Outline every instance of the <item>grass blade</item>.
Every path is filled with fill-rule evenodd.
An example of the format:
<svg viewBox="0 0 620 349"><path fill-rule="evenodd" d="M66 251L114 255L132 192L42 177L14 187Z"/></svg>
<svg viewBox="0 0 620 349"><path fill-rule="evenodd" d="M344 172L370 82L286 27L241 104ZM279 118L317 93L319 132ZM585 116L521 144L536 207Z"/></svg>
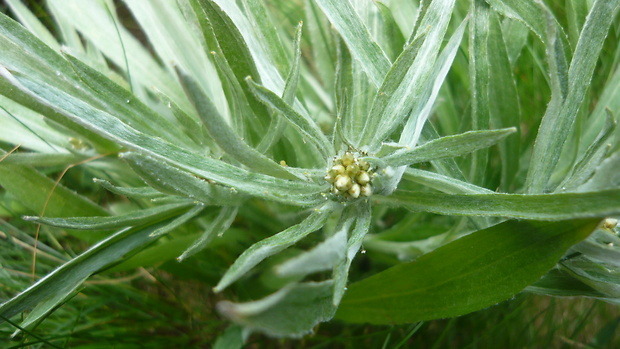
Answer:
<svg viewBox="0 0 620 349"><path fill-rule="evenodd" d="M21 327L27 327L39 320L46 314L53 310L69 295L75 291L84 280L94 273L113 263L118 261L155 240L149 235L158 229L165 229L174 219L167 220L147 227L124 229L103 240L86 251L45 276L36 283L11 299L0 305L0 323L3 318L10 318L25 310L30 309L40 304L44 304L45 308L39 307L36 316L29 316Z"/></svg>

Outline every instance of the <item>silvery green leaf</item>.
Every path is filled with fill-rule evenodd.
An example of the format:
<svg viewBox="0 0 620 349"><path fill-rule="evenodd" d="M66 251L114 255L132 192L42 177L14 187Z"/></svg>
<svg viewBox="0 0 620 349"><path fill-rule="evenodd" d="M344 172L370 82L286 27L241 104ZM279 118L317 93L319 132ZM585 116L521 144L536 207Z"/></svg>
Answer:
<svg viewBox="0 0 620 349"><path fill-rule="evenodd" d="M144 133L156 137L160 137L172 142L183 145L188 145L187 138L176 124L167 119L162 115L154 111L138 99L136 99L134 94L117 84L101 73L72 56L64 53L64 56L70 64L75 73L84 86L82 98L94 107L105 110L123 122Z"/></svg>
<svg viewBox="0 0 620 349"><path fill-rule="evenodd" d="M248 171L221 161L200 155L169 143L161 139L147 136L124 123L105 111L97 108L72 95L36 80L31 77L21 76L17 78L4 71L10 77L14 79L15 86L41 102L52 105L64 119L76 122L119 144L177 166L199 176L230 186L240 191L263 197L270 197L274 200L304 205L309 202L317 203L321 201L320 193L324 188L301 181L289 181ZM300 200L291 200L293 196L297 196Z"/></svg>
<svg viewBox="0 0 620 349"><path fill-rule="evenodd" d="M490 7L482 0L473 0L471 9L472 17L472 22L469 33L469 61L470 67L469 72L472 98L471 103L472 117L472 130L482 130L489 129L490 125L489 84L491 83L490 76L491 71L488 51L489 49L490 29ZM486 176L487 165L489 160L488 151L483 148L471 154L470 167L471 179L475 184L484 185L483 180Z"/></svg>
<svg viewBox="0 0 620 349"><path fill-rule="evenodd" d="M599 229L587 239L572 247L571 250L578 252L586 256L590 260L608 265L616 268L620 268L620 238L614 234L604 230Z"/></svg>
<svg viewBox="0 0 620 349"><path fill-rule="evenodd" d="M219 292L237 280L259 263L266 258L281 251L294 244L309 234L323 227L333 210L335 203L329 202L317 209L300 223L270 237L256 243L244 251L227 271L214 289L215 292Z"/></svg>
<svg viewBox="0 0 620 349"><path fill-rule="evenodd" d="M270 56L270 60L278 69L283 76L290 69L291 63L287 60L288 56L277 30L268 12L266 4L260 0L242 0L243 8L245 14L249 22L252 26L257 36L262 39L261 43L266 48L265 53Z"/></svg>
<svg viewBox="0 0 620 349"><path fill-rule="evenodd" d="M240 37L246 46L251 58L254 62L258 75L250 74L259 82L267 88L280 95L284 88L284 82L280 74L269 53L269 46L265 41L260 29L255 27L252 22L243 13L236 2L227 0L200 0L202 7L207 3L216 4L220 13L224 13L228 20L224 19L229 27L240 35L234 39L238 42ZM225 42L231 39L230 37L224 37L221 42Z"/></svg>
<svg viewBox="0 0 620 349"><path fill-rule="evenodd" d="M546 192L549 179L558 162L563 147L590 85L590 81L606 36L620 2L616 0L612 1L601 0L595 2L587 18L579 38L568 72L568 76L566 97L557 102L551 101L541 122L530 163L526 185L530 193ZM557 96L556 89L552 88Z"/></svg>
<svg viewBox="0 0 620 349"><path fill-rule="evenodd" d="M292 105L295 100L295 96L299 82L300 72L302 23L300 22L296 30L294 46L295 55L288 74L286 80L285 86L282 98L285 103ZM268 130L257 147L258 151L263 152L269 150L279 139L282 135L284 131L286 123L284 117L276 113L272 119Z"/></svg>
<svg viewBox="0 0 620 349"><path fill-rule="evenodd" d="M498 143L507 136L515 132L517 130L514 127L496 130L471 131L461 134L452 136L448 136L436 139L411 149L402 149L381 158L386 164L396 167L410 165L416 163L463 155L477 150L486 148Z"/></svg>
<svg viewBox="0 0 620 349"><path fill-rule="evenodd" d="M107 190L113 193L120 195L126 196L132 198L142 198L151 199L164 196L162 193L149 186L145 187L122 187L114 185L108 181L102 179L94 178L93 182L101 186Z"/></svg>
<svg viewBox="0 0 620 349"><path fill-rule="evenodd" d="M535 195L531 194L451 194L420 192L413 192L400 190L387 197L378 197L374 200L384 204L405 207L415 211L426 211L446 215L491 216L523 219L546 220L560 220L576 218L597 217L601 218L620 215L620 188L595 192L546 194Z"/></svg>
<svg viewBox="0 0 620 349"><path fill-rule="evenodd" d="M331 24L314 0L304 0L305 19L303 19L305 26L305 37L309 39L313 50L311 50L312 58L308 63L311 64L326 88L329 89L335 78L335 60L337 55L336 50L337 48L336 39L332 33Z"/></svg>
<svg viewBox="0 0 620 349"><path fill-rule="evenodd" d="M374 40L369 31L349 1L349 0L340 1L334 0L315 0L323 12L328 18L347 44L353 57L360 62L369 79L373 82L377 88L381 85L389 69L391 64L385 53Z"/></svg>
<svg viewBox="0 0 620 349"><path fill-rule="evenodd" d="M50 32L37 18L33 12L31 12L25 4L18 0L6 0L6 3L19 21L23 25L32 33L36 35L40 40L44 42L49 46L57 50L61 47L58 42Z"/></svg>
<svg viewBox="0 0 620 349"><path fill-rule="evenodd" d="M154 221L166 219L175 215L194 204L190 202L178 203L163 205L135 211L124 215L114 216L75 217L67 218L54 218L30 216L24 216L23 219L34 222L67 229L90 230L102 230L115 229L142 225L150 223Z"/></svg>
<svg viewBox="0 0 620 349"><path fill-rule="evenodd" d="M283 277L298 276L302 276L320 271L327 270L333 268L336 263L345 257L346 246L347 242L347 229L341 229L324 241L318 244L310 250L290 259L275 267L276 274Z"/></svg>
<svg viewBox="0 0 620 349"><path fill-rule="evenodd" d="M490 194L495 192L488 189L471 184L467 182L461 181L451 177L432 172L414 168L408 168L405 172L403 178L405 180L420 184L448 194Z"/></svg>
<svg viewBox="0 0 620 349"><path fill-rule="evenodd" d="M229 206L237 205L247 199L247 195L233 191L229 187L225 187L196 176L191 173L165 163L146 156L142 156L135 153L127 152L129 153L123 153L122 157L143 180L153 188L160 192L184 196L200 201L208 205Z"/></svg>
<svg viewBox="0 0 620 349"><path fill-rule="evenodd" d="M126 74L131 76L130 80L132 85L141 84L133 87L136 94L142 94L141 89L156 85L163 93L179 103L188 104L179 84L175 82L171 73L163 69L147 49L120 24L120 20L112 15L116 10L107 6L111 3L100 1L58 0L50 0L47 5L54 8L60 22L69 23L78 31L84 39L93 45Z"/></svg>
<svg viewBox="0 0 620 349"><path fill-rule="evenodd" d="M355 208L351 210L352 215L355 219L355 225L348 238L346 248L346 253L343 259L335 266L333 276L334 284L333 299L332 299L334 306L337 306L340 302L345 292L348 279L348 275L351 264L355 256L359 250L362 244L362 242L369 230L372 217L372 207L370 203L366 202L362 202L357 204Z"/></svg>
<svg viewBox="0 0 620 349"><path fill-rule="evenodd" d="M489 85L486 90L489 104L488 109L491 124L498 128L503 127L516 127L518 131L499 144L500 153L502 164L501 181L500 186L502 191L507 191L513 186L513 182L518 173L520 163L514 159L519 159L521 152L521 138L520 134L521 112L516 81L510 59L507 44L507 39L503 34L502 28L498 16L494 13L490 13L490 24L489 37L487 42L488 50Z"/></svg>
<svg viewBox="0 0 620 349"><path fill-rule="evenodd" d="M427 71L421 75L419 81L412 81L411 91L413 99L409 101L411 110L404 109L400 111L409 113L407 122L400 136L399 143L406 144L410 146L416 145L425 123L437 98L440 89L456 55L468 22L467 17L463 20L450 38L448 42L439 55L440 44L444 39L451 16L449 16L454 5L454 0L433 0L421 20L419 32L416 36L421 35L430 26L420 53L416 60L410 69Z"/></svg>
<svg viewBox="0 0 620 349"><path fill-rule="evenodd" d="M67 166L87 159L87 157L81 155L66 153L13 153L2 160L2 162L7 163L25 165L36 167L63 166ZM0 150L0 154L4 154L4 151Z"/></svg>
<svg viewBox="0 0 620 349"><path fill-rule="evenodd" d="M291 179L297 178L282 166L250 146L230 127L219 113L214 104L192 77L180 70L176 71L190 99L194 105L198 113L211 136L219 146L223 150L233 158L249 168L262 173L276 177Z"/></svg>
<svg viewBox="0 0 620 349"><path fill-rule="evenodd" d="M620 273L617 268L611 268L604 264L592 262L590 259L582 255L562 262L560 264L561 270L567 272L573 277L585 284L602 293L607 297L618 299L620 296Z"/></svg>
<svg viewBox="0 0 620 349"><path fill-rule="evenodd" d="M580 146L580 151L581 153L585 152L587 148L598 136L607 123L609 112L616 117L620 115L620 98L616 98L620 93L620 67L617 67L612 76L607 80L601 95L598 96L596 105L589 118L584 132ZM615 150L619 149L616 145Z"/></svg>
<svg viewBox="0 0 620 349"><path fill-rule="evenodd" d="M505 18L502 22L502 34L504 39L509 60L512 66L514 66L526 44L529 33L528 27L522 22L518 20L510 18Z"/></svg>
<svg viewBox="0 0 620 349"><path fill-rule="evenodd" d="M218 75L212 63L208 58L204 49L200 49L201 43L195 32L195 19L186 13L182 13L180 5L173 1L157 0L153 1L137 0L128 0L124 3L129 9L154 50L169 73L174 71L174 65L188 72L206 92L209 97L214 101L219 112L225 115L226 111L225 98Z"/></svg>
<svg viewBox="0 0 620 349"><path fill-rule="evenodd" d="M213 238L217 236L221 236L230 227L237 216L238 207L223 207L215 219L205 229L201 236L176 259L181 262L187 258L204 249Z"/></svg>
<svg viewBox="0 0 620 349"><path fill-rule="evenodd" d="M334 315L336 308L332 303L332 297L333 281L329 280L321 282L310 282L289 285L269 296L259 300L245 303L234 303L227 301L218 303L217 308L223 315L235 322L253 330L262 332L272 336L280 337L287 336L299 337L312 332L313 328L320 322L330 320Z"/></svg>
<svg viewBox="0 0 620 349"><path fill-rule="evenodd" d="M198 215L205 209L205 205L201 203L195 203L191 209L182 214L178 216L166 226L155 229L150 235L150 237L159 237L172 231L193 219Z"/></svg>
<svg viewBox="0 0 620 349"><path fill-rule="evenodd" d="M386 129L402 120L405 116L401 109L408 107L405 104L409 98L407 98L410 92L407 87L414 77L410 75L416 70L411 69L426 35L423 34L418 37L406 47L396 60L386 75L373 100L371 109L368 116L365 120L365 125L359 138L358 145L368 145L379 130Z"/></svg>
<svg viewBox="0 0 620 349"><path fill-rule="evenodd" d="M592 177L584 184L577 188L577 191L582 192L596 191L600 190L611 189L620 187L620 171L617 170L620 168L620 152L616 152L603 161L601 163L596 169Z"/></svg>
<svg viewBox="0 0 620 349"><path fill-rule="evenodd" d="M557 296L572 297L581 296L597 298L613 303L613 299L609 298L606 299L605 294L596 290L573 277L569 273L559 270L561 269L557 267L552 269L539 280L525 289L528 292L549 296Z"/></svg>
<svg viewBox="0 0 620 349"><path fill-rule="evenodd" d="M299 113L277 95L263 86L256 83L249 77L246 79L253 92L262 102L278 111L291 125L301 133L305 140L313 144L326 158L334 154L331 144L315 122L310 117Z"/></svg>
<svg viewBox="0 0 620 349"><path fill-rule="evenodd" d="M598 136L590 145L579 161L575 163L570 173L562 183L558 187L559 190L573 190L583 184L592 177L597 168L605 158L611 148L611 143L608 143L614 132L617 124L610 113L606 124Z"/></svg>
<svg viewBox="0 0 620 349"><path fill-rule="evenodd" d="M546 22L544 13L540 6L533 0L487 0L487 4L488 2L494 10L509 18L515 19L520 21L529 27L541 40L545 41L546 35L545 36L546 30L545 26Z"/></svg>

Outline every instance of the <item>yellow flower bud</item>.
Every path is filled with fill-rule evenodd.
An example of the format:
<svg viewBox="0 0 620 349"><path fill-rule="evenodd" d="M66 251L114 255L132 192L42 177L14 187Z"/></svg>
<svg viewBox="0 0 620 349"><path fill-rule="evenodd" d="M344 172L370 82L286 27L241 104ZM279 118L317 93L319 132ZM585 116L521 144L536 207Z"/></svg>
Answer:
<svg viewBox="0 0 620 349"><path fill-rule="evenodd" d="M370 177L366 171L363 171L359 172L356 178L358 183L361 185L365 185L369 183L370 181Z"/></svg>
<svg viewBox="0 0 620 349"><path fill-rule="evenodd" d="M359 184L356 183L351 186L351 187L348 191L349 195L353 198L358 198L360 194L361 189Z"/></svg>
<svg viewBox="0 0 620 349"><path fill-rule="evenodd" d="M370 184L366 184L366 185L361 186L360 191L360 193L362 196L369 197L372 195L372 187Z"/></svg>
<svg viewBox="0 0 620 349"><path fill-rule="evenodd" d="M346 190L350 189L353 184L352 180L351 179L348 175L338 175L335 180L334 187L343 192L348 191Z"/></svg>

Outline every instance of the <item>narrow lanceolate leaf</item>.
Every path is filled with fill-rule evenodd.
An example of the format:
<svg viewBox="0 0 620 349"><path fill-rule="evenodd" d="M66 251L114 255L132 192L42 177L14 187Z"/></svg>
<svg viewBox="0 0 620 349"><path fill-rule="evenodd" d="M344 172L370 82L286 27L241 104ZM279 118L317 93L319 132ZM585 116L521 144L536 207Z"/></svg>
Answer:
<svg viewBox="0 0 620 349"><path fill-rule="evenodd" d="M116 186L111 183L107 181L102 179L94 178L93 182L99 185L109 191L116 194L121 195L132 198L142 198L151 199L164 196L162 193L149 186L145 187L124 187Z"/></svg>
<svg viewBox="0 0 620 349"><path fill-rule="evenodd" d="M491 124L495 127L517 127L517 132L509 137L499 145L502 163L502 180L501 184L503 191L508 191L518 171L519 163L520 151L520 141L519 128L521 121L519 99L512 67L498 16L493 12L490 17L490 28L488 41L489 77L489 85L487 89L489 106L488 110Z"/></svg>
<svg viewBox="0 0 620 349"><path fill-rule="evenodd" d="M432 66L426 66L425 60L420 61L422 65L415 69L432 69L427 83L421 83L417 85L419 89L413 94L418 97L413 99L413 106L406 124L401 134L399 142L411 146L416 145L423 130L437 98L441 87L459 49L468 21L466 17L454 33ZM433 35L442 39L436 39L441 42L445 34L447 24L450 19L441 17L444 29ZM433 8L434 12L442 10ZM429 35L435 31L431 30Z"/></svg>
<svg viewBox="0 0 620 349"><path fill-rule="evenodd" d="M265 39L260 43L263 44L266 53L270 56L270 60L279 68L283 76L290 68L287 53L283 46L275 26L271 19L265 4L264 1L258 0L242 0L246 15L249 21L253 26L258 36Z"/></svg>
<svg viewBox="0 0 620 349"><path fill-rule="evenodd" d="M438 91L449 68L460 43L463 31L468 20L463 21L438 59L438 55L448 27L451 17L454 0L434 0L430 5L420 23L422 29L411 42L413 43L417 40L423 40L412 64L407 67L399 67L407 69L406 74L396 89L390 95L390 91L378 91L387 93L388 102L381 116L379 126L369 142L370 148L375 148L389 136L399 126L403 119L410 117L401 135L401 141L408 145L413 146L436 98ZM384 85L389 86L386 78ZM376 112L382 112L380 107ZM396 68L395 64L392 69Z"/></svg>
<svg viewBox="0 0 620 349"><path fill-rule="evenodd" d="M297 242L309 234L319 229L324 225L332 211L334 203L328 202L305 219L300 223L289 228L273 236L256 243L244 251L227 271L214 289L215 292L219 292L237 280L252 268L266 258L281 251Z"/></svg>
<svg viewBox="0 0 620 349"><path fill-rule="evenodd" d="M299 255L277 266L275 271L280 277L303 276L320 271L328 270L334 267L334 265L344 257L346 248L348 231L345 229L341 229L332 236L314 247L310 250Z"/></svg>
<svg viewBox="0 0 620 349"><path fill-rule="evenodd" d="M597 168L605 158L607 154L610 150L611 146L608 142L612 136L617 125L616 122L611 115L608 115L608 119L606 124L598 136L591 144L581 158L574 166L569 176L558 186L560 190L572 190L586 182L593 175Z"/></svg>
<svg viewBox="0 0 620 349"><path fill-rule="evenodd" d="M330 280L321 282L309 282L290 285L267 297L260 300L244 303L234 303L227 301L218 303L217 308L226 317L253 330L262 332L275 337L289 336L300 337L311 332L314 327L320 322L327 321L333 317L336 309L331 302L331 294L333 286L333 282Z"/></svg>
<svg viewBox="0 0 620 349"><path fill-rule="evenodd" d="M546 37L545 16L543 11L539 4L532 0L487 0L493 9L505 16L511 18L521 21L526 25L544 42Z"/></svg>
<svg viewBox="0 0 620 349"><path fill-rule="evenodd" d="M377 88L381 85L391 65L389 59L380 47L374 40L365 25L348 0L315 0L316 2L343 38L352 54L354 58L360 62L364 71Z"/></svg>
<svg viewBox="0 0 620 349"><path fill-rule="evenodd" d="M526 292L551 296L575 297L586 296L584 297L606 298L605 294L594 289L571 276L567 273L556 268L551 270L539 280L525 289Z"/></svg>
<svg viewBox="0 0 620 349"><path fill-rule="evenodd" d="M487 148L499 142L507 136L515 132L517 130L513 127L499 130L471 131L457 135L439 138L409 150L403 149L381 158L386 164L395 167L402 166L439 159L464 155L476 150Z"/></svg>
<svg viewBox="0 0 620 349"><path fill-rule="evenodd" d="M494 192L490 190L467 182L461 181L457 179L432 172L414 168L408 168L405 172L403 178L405 180L420 184L448 194L493 194Z"/></svg>
<svg viewBox="0 0 620 349"><path fill-rule="evenodd" d="M147 227L124 229L112 235L47 275L21 293L0 305L0 323L6 318L11 318L21 312L36 307L36 311L32 312L21 326L25 327L36 322L53 310L65 299L76 290L87 277L109 265L118 261L155 240L150 236L152 232L158 229L165 230L174 219L172 218Z"/></svg>
<svg viewBox="0 0 620 349"><path fill-rule="evenodd" d="M424 41L425 35L420 35L404 49L392 66L382 84L378 90L373 101L372 107L368 116L359 141L359 145L367 145L381 127L385 127L395 123L400 119L404 119L405 115L397 109L406 101L409 91L405 88L400 88L401 84L407 85L407 83L412 77L408 74L421 46Z"/></svg>
<svg viewBox="0 0 620 349"><path fill-rule="evenodd" d="M488 51L488 43L490 31L490 7L482 0L474 0L472 3L472 24L470 27L469 60L470 67L469 72L471 84L472 102L472 128L475 130L484 130L489 128L490 122L489 94L490 72L490 63ZM477 184L483 184L484 180L488 161L488 150L482 149L472 154L471 160L470 175L471 181Z"/></svg>
<svg viewBox="0 0 620 349"><path fill-rule="evenodd" d="M415 211L427 211L447 215L490 216L538 220L559 220L575 218L596 217L602 218L610 216L620 215L620 188L602 191L579 193L567 193L534 195L514 194L477 194L463 195L420 192L398 191L387 197L379 197L375 200L385 204L406 207Z"/></svg>
<svg viewBox="0 0 620 349"><path fill-rule="evenodd" d="M37 18L34 13L30 11L26 5L20 1L16 0L7 0L5 3L9 6L14 15L20 22L23 25L30 31L49 46L55 49L59 49L60 45L54 36L50 32Z"/></svg>
<svg viewBox="0 0 620 349"><path fill-rule="evenodd" d="M99 109L68 93L26 76L20 76L13 85L46 104L53 105L64 118L74 121L115 142L126 147L179 167L194 174L232 187L236 190L261 197L270 197L278 201L287 201L294 204L299 204L310 199L315 203L320 198L319 194L322 188L302 181L293 181L281 179L254 172L250 172L236 166L192 152L157 138L150 137L122 122L104 110ZM297 195L298 200L288 200Z"/></svg>
<svg viewBox="0 0 620 349"><path fill-rule="evenodd" d="M587 18L575 50L568 73L568 81L566 98L558 105L551 103L541 122L535 144L531 160L526 184L530 193L538 193L547 190L548 182L558 162L563 147L590 85L590 81L606 36L620 1L616 0L612 1L601 0L595 2Z"/></svg>
<svg viewBox="0 0 620 349"><path fill-rule="evenodd" d="M170 121L141 102L133 93L117 84L101 73L75 58L65 53L64 56L69 62L75 73L87 89L86 89L91 96L83 96L82 98L88 100L91 104L107 111L122 121L141 131L154 137L160 137L169 141L183 144L187 143L186 137L181 131L177 124Z"/></svg>
<svg viewBox="0 0 620 349"><path fill-rule="evenodd" d="M208 205L227 206L235 206L247 199L247 195L231 190L230 188L218 185L203 178L199 178L191 173L152 158L129 152L123 153L122 157L143 180L153 188L163 193L185 196L202 202Z"/></svg>
<svg viewBox="0 0 620 349"><path fill-rule="evenodd" d="M191 4L199 21L207 46L214 50L221 50L227 62L252 109L259 119L265 122L268 118L268 111L252 94L248 88L242 83L246 76L252 76L259 82L264 83L263 78L267 81L276 80L281 81L280 76L268 60L267 55L262 48L258 38L253 37L253 29L250 23L237 6L235 2L207 0L191 0Z"/></svg>
<svg viewBox="0 0 620 349"><path fill-rule="evenodd" d="M296 29L294 47L294 58L287 76L283 93L282 98L284 102L290 105L294 103L300 75L301 51L301 43L302 25L301 21ZM286 126L286 119L277 112L272 118L271 123L267 132L261 140L257 147L257 151L264 152L270 149L280 138Z"/></svg>
<svg viewBox="0 0 620 349"><path fill-rule="evenodd" d="M402 264L351 285L344 298L336 315L340 319L352 322L369 322L375 324L399 324L457 316L488 307L511 297L538 279L554 265L571 246L587 237L596 227L598 219L588 219L556 222L510 221L473 233L439 248L411 263Z"/></svg>
<svg viewBox="0 0 620 349"><path fill-rule="evenodd" d="M194 204L190 202L184 202L182 203L168 204L146 209L139 210L125 215L116 216L94 217L49 218L45 217L27 216L23 217L25 220L67 229L88 230L102 230L115 229L146 224L165 219L177 214Z"/></svg>
<svg viewBox="0 0 620 349"><path fill-rule="evenodd" d="M210 135L220 147L223 150L233 158L249 168L272 176L289 179L295 179L297 178L283 167L248 145L226 122L210 99L202 90L192 77L181 71L177 70L179 76L187 93L199 114Z"/></svg>
<svg viewBox="0 0 620 349"><path fill-rule="evenodd" d="M212 239L217 236L221 236L232 224L235 218L237 217L238 207L224 207L213 221L209 225L198 239L192 243L192 245L185 250L177 259L178 261L182 261L205 248Z"/></svg>
<svg viewBox="0 0 620 349"><path fill-rule="evenodd" d="M254 82L251 78L246 78L247 81L253 92L262 102L281 113L291 125L301 133L305 140L310 142L316 146L319 151L327 157L332 156L334 153L330 143L318 126L315 121L306 116L299 113L277 95L273 92L262 86Z"/></svg>
<svg viewBox="0 0 620 349"><path fill-rule="evenodd" d="M368 203L359 203L353 212L355 219L355 225L351 232L346 245L346 252L344 257L334 269L333 277L334 283L334 287L333 302L334 306L338 306L346 290L349 269L353 260L360 248L363 240L369 230L372 218L372 206Z"/></svg>

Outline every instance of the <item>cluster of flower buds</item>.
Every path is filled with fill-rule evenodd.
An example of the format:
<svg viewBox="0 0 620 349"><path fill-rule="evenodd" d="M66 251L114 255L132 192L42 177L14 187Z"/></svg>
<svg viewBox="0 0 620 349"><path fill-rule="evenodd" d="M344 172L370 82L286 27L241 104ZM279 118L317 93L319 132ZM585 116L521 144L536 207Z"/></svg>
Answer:
<svg viewBox="0 0 620 349"><path fill-rule="evenodd" d="M361 196L368 197L372 195L372 190L371 181L373 176L373 172L369 163L365 161L357 159L352 152L345 152L343 156L339 158L334 158L333 165L328 171L324 179L332 185L332 193L350 199L355 199Z"/></svg>

